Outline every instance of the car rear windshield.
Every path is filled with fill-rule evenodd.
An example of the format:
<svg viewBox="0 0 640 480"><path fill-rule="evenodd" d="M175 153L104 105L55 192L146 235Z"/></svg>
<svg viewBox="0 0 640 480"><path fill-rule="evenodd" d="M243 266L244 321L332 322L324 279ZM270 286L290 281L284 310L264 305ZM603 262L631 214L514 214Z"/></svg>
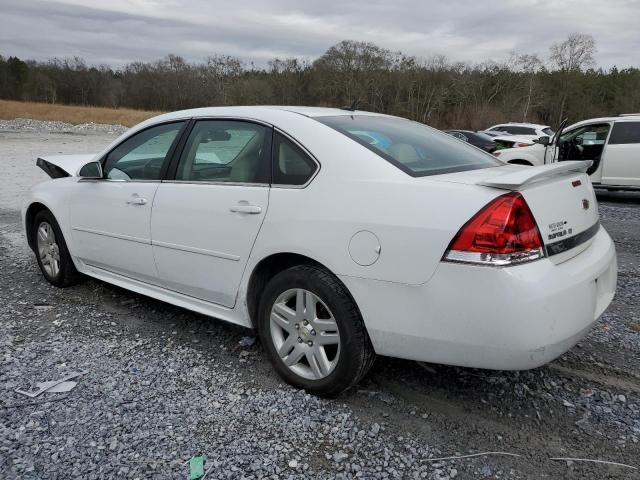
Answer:
<svg viewBox="0 0 640 480"><path fill-rule="evenodd" d="M380 156L408 174L415 177L494 167L504 165L494 157L451 136L416 122L395 117L363 115L341 115L337 116L315 117L316 120L336 130Z"/></svg>

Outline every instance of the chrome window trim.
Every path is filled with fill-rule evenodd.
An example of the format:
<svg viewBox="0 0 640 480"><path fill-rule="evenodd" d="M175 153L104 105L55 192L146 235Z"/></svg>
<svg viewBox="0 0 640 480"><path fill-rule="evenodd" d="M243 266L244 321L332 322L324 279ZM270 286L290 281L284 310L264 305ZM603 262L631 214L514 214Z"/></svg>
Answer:
<svg viewBox="0 0 640 480"><path fill-rule="evenodd" d="M94 182L117 183L159 183L163 182L160 180L130 179L131 180L123 179L114 179L104 178L100 179L94 178L86 178L80 177L77 183L84 182Z"/></svg>
<svg viewBox="0 0 640 480"><path fill-rule="evenodd" d="M267 183L254 183L232 182L225 182L207 181L185 180L162 180L161 183L172 184L181 184L204 185L234 186L251 187L268 187L271 185Z"/></svg>
<svg viewBox="0 0 640 480"><path fill-rule="evenodd" d="M304 151L312 160L317 166L317 167L314 173L305 184L300 185L280 184L272 183L270 187L275 188L298 189L304 189L313 181L320 171L322 167L321 163L318 160L307 148L288 133L275 126L273 126L274 131L281 134L291 141ZM272 153L272 160L275 164L275 159Z"/></svg>

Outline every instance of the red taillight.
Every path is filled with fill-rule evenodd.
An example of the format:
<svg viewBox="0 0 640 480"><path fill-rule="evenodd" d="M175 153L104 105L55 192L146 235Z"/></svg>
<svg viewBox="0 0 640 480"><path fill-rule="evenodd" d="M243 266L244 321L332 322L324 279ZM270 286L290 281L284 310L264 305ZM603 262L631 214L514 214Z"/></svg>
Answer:
<svg viewBox="0 0 640 480"><path fill-rule="evenodd" d="M521 143L519 142L514 144L514 147L518 148L523 147L527 147L532 145L528 143Z"/></svg>
<svg viewBox="0 0 640 480"><path fill-rule="evenodd" d="M544 256L543 242L535 220L526 202L520 193L510 192L499 197L490 202L465 224L453 239L445 255L444 260L493 265L506 265L538 259Z"/></svg>

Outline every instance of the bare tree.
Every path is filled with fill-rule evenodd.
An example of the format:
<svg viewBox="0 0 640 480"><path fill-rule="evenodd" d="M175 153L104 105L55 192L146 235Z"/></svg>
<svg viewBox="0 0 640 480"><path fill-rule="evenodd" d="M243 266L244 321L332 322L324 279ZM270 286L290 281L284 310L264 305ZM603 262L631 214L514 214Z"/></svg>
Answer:
<svg viewBox="0 0 640 480"><path fill-rule="evenodd" d="M516 71L519 71L525 74L526 82L526 92L524 96L524 104L522 121L526 122L534 95L534 89L537 73L543 68L543 64L538 55L536 54L525 54L519 55L512 51L512 58L510 63Z"/></svg>
<svg viewBox="0 0 640 480"><path fill-rule="evenodd" d="M560 70L566 72L572 72L581 71L595 65L594 55L597 51L594 37L587 34L571 33L565 41L554 44L550 47L550 61Z"/></svg>

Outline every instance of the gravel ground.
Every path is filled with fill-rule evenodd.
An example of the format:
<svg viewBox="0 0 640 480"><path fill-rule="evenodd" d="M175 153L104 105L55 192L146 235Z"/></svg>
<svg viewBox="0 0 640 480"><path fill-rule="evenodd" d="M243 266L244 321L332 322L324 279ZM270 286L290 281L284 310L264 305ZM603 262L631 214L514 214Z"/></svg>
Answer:
<svg viewBox="0 0 640 480"><path fill-rule="evenodd" d="M523 478L640 478L639 471L613 465L549 460L555 456L604 460L640 467L640 194L601 194L601 219L617 243L620 267L618 294L596 329L575 348L549 366L525 372L494 372L379 358L369 376L359 386L334 400L318 399L281 383L269 366L260 345L242 346L240 342L249 332L91 279L63 291L46 284L22 235L18 210L28 186L44 178L34 164L36 154L95 151L115 137L115 133L58 133L68 127L28 121L27 128L0 125L0 303L0 478L185 478L188 474L188 458L202 454L209 478L423 478L436 479ZM68 393L45 393L32 399L13 391L81 370L88 371ZM519 456L494 455L441 461L432 459L487 451L512 453Z"/></svg>

